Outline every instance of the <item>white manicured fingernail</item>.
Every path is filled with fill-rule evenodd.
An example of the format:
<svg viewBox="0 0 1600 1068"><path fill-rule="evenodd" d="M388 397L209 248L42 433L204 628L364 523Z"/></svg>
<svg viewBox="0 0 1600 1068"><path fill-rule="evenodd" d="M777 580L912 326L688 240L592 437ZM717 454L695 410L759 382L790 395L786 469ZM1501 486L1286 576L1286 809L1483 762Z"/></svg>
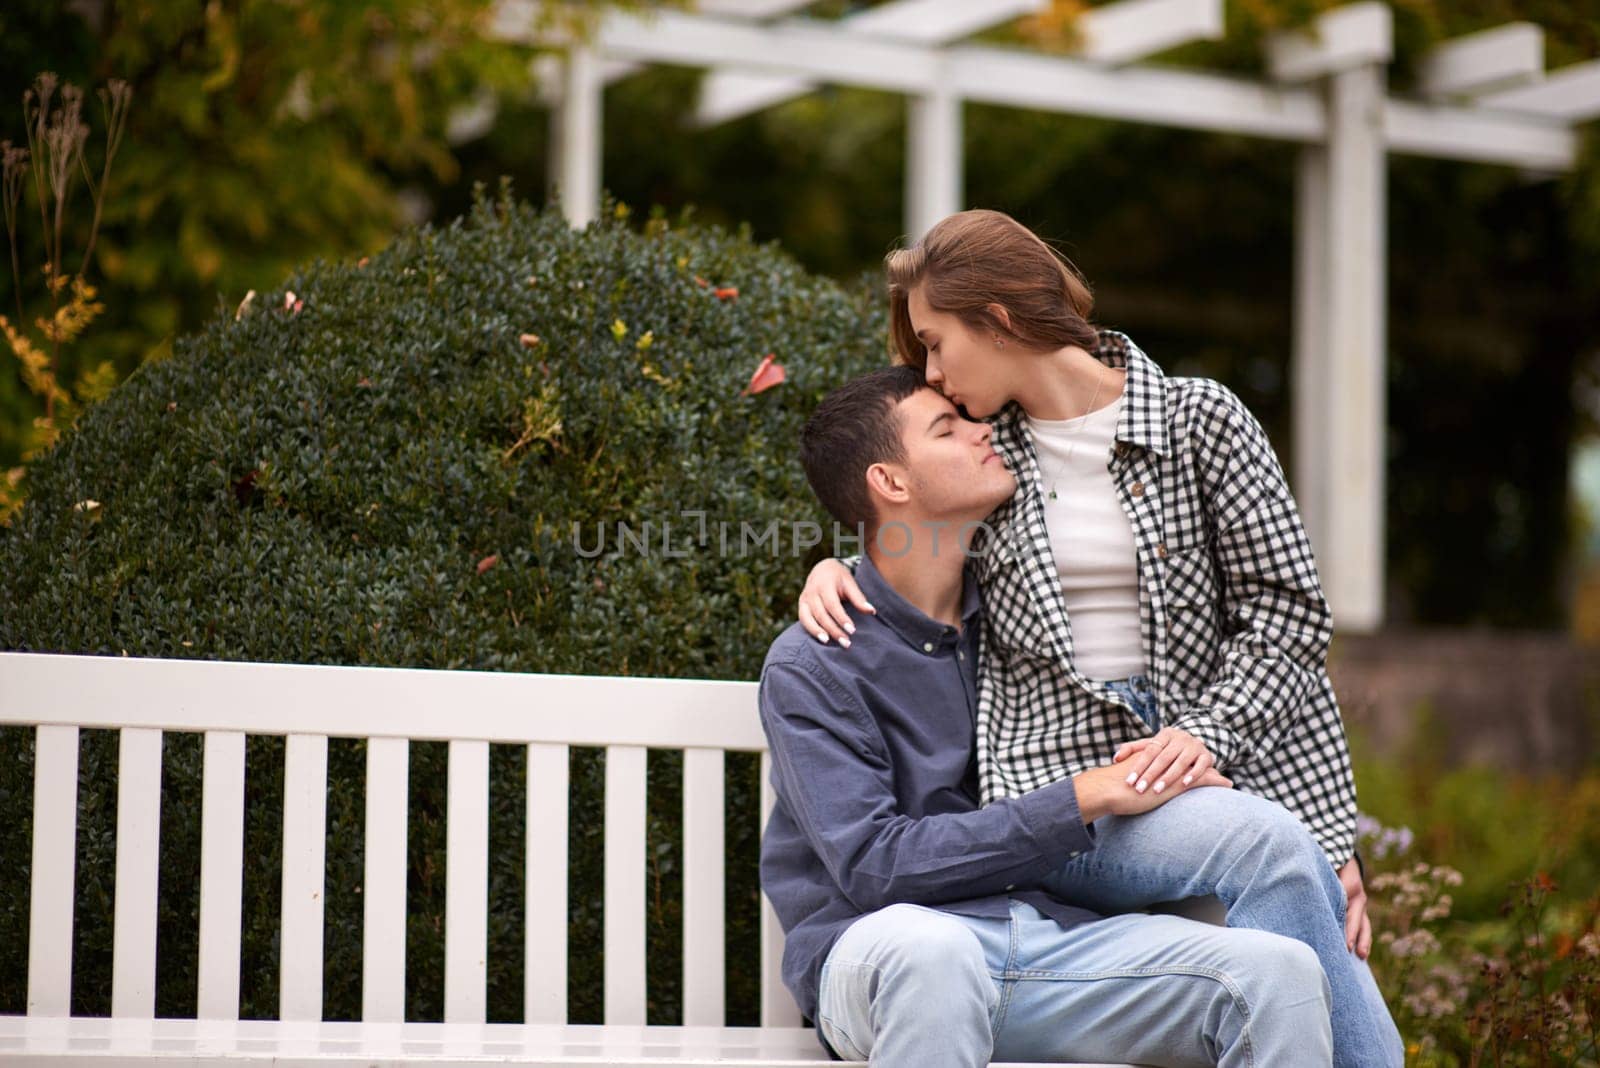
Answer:
<svg viewBox="0 0 1600 1068"><path fill-rule="evenodd" d="M1158 794L1163 792L1165 784L1164 780L1157 782L1154 788L1154 792Z"/></svg>
<svg viewBox="0 0 1600 1068"><path fill-rule="evenodd" d="M819 631L816 635L817 639L822 643L826 643L828 640L826 633Z"/></svg>
<svg viewBox="0 0 1600 1068"><path fill-rule="evenodd" d="M847 621L844 625L844 629L851 634L855 633L856 629L852 622Z"/></svg>
<svg viewBox="0 0 1600 1068"><path fill-rule="evenodd" d="M1140 779L1136 787L1137 792L1143 793L1147 786L1147 781L1143 779Z"/></svg>
<svg viewBox="0 0 1600 1068"><path fill-rule="evenodd" d="M869 603L866 607L866 610L870 612L875 613L876 611L875 607Z"/></svg>
<svg viewBox="0 0 1600 1068"><path fill-rule="evenodd" d="M1183 780L1183 783L1186 785L1192 784L1193 780L1193 775L1186 775Z"/></svg>
<svg viewBox="0 0 1600 1068"><path fill-rule="evenodd" d="M1129 785L1133 785L1137 778L1137 772L1130 772L1125 782Z"/></svg>
<svg viewBox="0 0 1600 1068"><path fill-rule="evenodd" d="M851 643L848 637L841 636L839 640L840 647L849 648Z"/></svg>

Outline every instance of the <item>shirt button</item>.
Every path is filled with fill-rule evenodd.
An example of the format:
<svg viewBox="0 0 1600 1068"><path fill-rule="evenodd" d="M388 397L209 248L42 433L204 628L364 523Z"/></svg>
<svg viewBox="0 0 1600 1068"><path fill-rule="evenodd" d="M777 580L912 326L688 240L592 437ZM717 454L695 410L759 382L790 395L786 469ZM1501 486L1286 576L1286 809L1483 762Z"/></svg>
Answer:
<svg viewBox="0 0 1600 1068"><path fill-rule="evenodd" d="M1116 456L1120 458L1126 456L1129 450L1128 446L1125 442L1119 441L1115 444L1114 451Z"/></svg>
<svg viewBox="0 0 1600 1068"><path fill-rule="evenodd" d="M1158 543L1156 550L1158 557L1165 559L1168 555L1168 551L1164 543Z"/></svg>
<svg viewBox="0 0 1600 1068"><path fill-rule="evenodd" d="M1009 892L1015 890L1015 884L1008 884L1005 889Z"/></svg>
<svg viewBox="0 0 1600 1068"><path fill-rule="evenodd" d="M1069 853L1069 859L1075 859L1081 855L1081 852L1076 850Z"/></svg>
<svg viewBox="0 0 1600 1068"><path fill-rule="evenodd" d="M926 653L932 653L934 649L933 643L929 642L924 642L923 648Z"/></svg>
<svg viewBox="0 0 1600 1068"><path fill-rule="evenodd" d="M964 655L964 651L958 651L958 660L964 661L965 657Z"/></svg>
<svg viewBox="0 0 1600 1068"><path fill-rule="evenodd" d="M1143 497L1144 489L1142 482L1136 482L1131 485L1130 490L1131 494L1135 497Z"/></svg>

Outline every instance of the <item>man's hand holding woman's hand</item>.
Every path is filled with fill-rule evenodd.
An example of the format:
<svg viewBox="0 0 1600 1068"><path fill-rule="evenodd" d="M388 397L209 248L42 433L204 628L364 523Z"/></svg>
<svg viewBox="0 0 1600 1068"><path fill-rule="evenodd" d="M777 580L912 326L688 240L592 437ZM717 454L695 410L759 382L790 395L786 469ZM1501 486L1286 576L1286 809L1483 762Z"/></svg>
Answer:
<svg viewBox="0 0 1600 1068"><path fill-rule="evenodd" d="M831 637L847 649L850 644L849 634L854 633L854 626L844 604L845 599L862 611L875 614L875 610L861 590L849 568L831 558L819 562L811 571L798 601L798 619L807 632L825 644Z"/></svg>

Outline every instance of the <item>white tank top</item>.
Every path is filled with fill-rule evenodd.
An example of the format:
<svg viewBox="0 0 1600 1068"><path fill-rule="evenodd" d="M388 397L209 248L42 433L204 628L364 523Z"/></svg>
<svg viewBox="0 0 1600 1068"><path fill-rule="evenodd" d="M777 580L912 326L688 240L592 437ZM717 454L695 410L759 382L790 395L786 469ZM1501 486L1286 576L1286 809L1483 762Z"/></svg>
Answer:
<svg viewBox="0 0 1600 1068"><path fill-rule="evenodd" d="M1123 396L1080 419L1040 420L1028 417L1040 468L1045 519L1072 631L1074 666L1094 681L1118 680L1146 672L1139 617L1139 595L1134 534L1108 469L1116 429L1124 401Z"/></svg>

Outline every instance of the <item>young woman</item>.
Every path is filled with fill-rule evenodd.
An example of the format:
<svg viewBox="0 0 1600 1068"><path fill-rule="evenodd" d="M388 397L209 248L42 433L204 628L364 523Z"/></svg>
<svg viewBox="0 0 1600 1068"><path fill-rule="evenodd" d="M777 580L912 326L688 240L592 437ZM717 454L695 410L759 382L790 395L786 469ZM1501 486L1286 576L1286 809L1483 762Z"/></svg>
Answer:
<svg viewBox="0 0 1600 1068"><path fill-rule="evenodd" d="M1130 791L1182 789L1213 765L1234 781L1236 790L1196 789L1144 817L1099 820L1096 849L1066 863L1054 886L1064 896L1108 912L1214 893L1228 906L1228 923L1297 936L1317 950L1332 988L1336 1064L1401 1064L1401 1041L1365 962L1372 941L1359 865L1354 855L1355 797L1344 731L1324 665L1332 626L1309 544L1275 454L1259 424L1232 391L1209 379L1167 377L1127 336L1090 325L1091 291L1074 267L1025 227L998 211L968 211L941 220L919 243L886 259L897 360L923 368L927 381L974 418L993 423L993 445L1017 477L1017 491L979 533L972 562L985 605L976 732L983 800L1016 795L1109 761L1127 762ZM1256 832L1306 838L1285 809L1310 831L1329 863L1310 863L1304 900L1292 908L1261 906L1262 871L1242 871L1243 840ZM814 569L800 600L799 621L819 639L849 645L849 604L872 611L844 564L826 560Z"/></svg>

